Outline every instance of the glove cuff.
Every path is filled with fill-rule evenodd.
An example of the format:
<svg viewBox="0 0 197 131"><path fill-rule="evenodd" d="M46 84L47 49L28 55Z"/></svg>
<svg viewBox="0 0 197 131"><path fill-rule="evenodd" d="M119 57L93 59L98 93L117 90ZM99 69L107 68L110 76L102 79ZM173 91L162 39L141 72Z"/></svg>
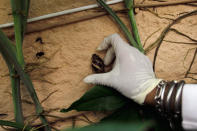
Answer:
<svg viewBox="0 0 197 131"><path fill-rule="evenodd" d="M147 81L143 84L140 86L144 87L148 86L148 88L147 88L143 91L136 95L131 97L131 99L132 99L136 102L141 105L143 104L148 93L149 94L155 87L156 89L156 87L160 82L161 81L163 80L161 79L151 79Z"/></svg>

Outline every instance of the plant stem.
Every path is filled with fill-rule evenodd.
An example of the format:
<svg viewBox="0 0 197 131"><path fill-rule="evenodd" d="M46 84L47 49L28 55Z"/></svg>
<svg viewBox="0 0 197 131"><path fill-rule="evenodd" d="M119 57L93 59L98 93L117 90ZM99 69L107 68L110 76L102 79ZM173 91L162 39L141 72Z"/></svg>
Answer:
<svg viewBox="0 0 197 131"><path fill-rule="evenodd" d="M20 64L22 66L23 70L25 65L23 53L22 49L23 37L21 34L21 27L19 23L21 23L21 21L19 17L18 17L14 18L15 27L14 25L15 31L15 35L16 45L17 59Z"/></svg>
<svg viewBox="0 0 197 131"><path fill-rule="evenodd" d="M16 45L16 57L19 63L22 68L23 71L24 69L25 63L24 59L23 52L22 48L23 42L26 26L28 14L30 2L30 0L11 0L13 14L14 20L15 35ZM46 119L41 113L43 112L43 110L40 103L38 99L32 83L30 79L29 80L29 88L28 89L36 106L36 111L40 118L43 124L46 125L45 128L48 131L50 131L50 128ZM15 82L13 86L18 89L14 89L13 92L13 99L15 103L15 100L18 100L18 102L21 102L20 91L20 77L18 77L16 82ZM16 110L16 116L19 115L17 112L19 110ZM25 75L26 78L29 78L28 75ZM17 121L17 118L16 119Z"/></svg>
<svg viewBox="0 0 197 131"><path fill-rule="evenodd" d="M40 103L34 88L31 80L29 77L22 68L17 59L15 53L12 49L13 49L9 42L9 40L6 44L5 41L6 40L8 39L4 37L6 37L4 33L0 30L0 51L4 57L7 62L11 65L13 65L15 69L20 76L20 77L24 84L26 86L29 93L31 97L35 104L36 110L36 114L41 118L39 119L44 119L40 117L44 117L45 116L41 116L43 112L43 109Z"/></svg>
<svg viewBox="0 0 197 131"><path fill-rule="evenodd" d="M14 113L16 122L23 124L24 124L24 121L22 107L21 97L20 88L20 78L18 77L16 72L14 68L12 67L13 68L9 69L11 84L12 88L12 96L14 108Z"/></svg>
<svg viewBox="0 0 197 131"><path fill-rule="evenodd" d="M20 81L19 77L15 77L17 74L14 68L13 69L13 65L10 62L5 59L7 59L5 55L2 54L3 57L6 62L7 66L8 66L11 83L12 91L13 104L14 106L14 111L15 119L17 123L24 124L24 121L22 109L20 94Z"/></svg>
<svg viewBox="0 0 197 131"><path fill-rule="evenodd" d="M9 70L11 83L12 90L12 94L14 109L14 113L16 122L23 124L24 123L23 121L23 117L21 101L20 96L20 79L16 77L13 76L17 76L17 74L12 63L10 63L7 57L5 56L7 55L2 54L3 57L6 62L7 65ZM3 43L3 44L7 44L10 48L10 52L11 50L16 56L16 48L6 36L1 32L0 33L0 38Z"/></svg>
<svg viewBox="0 0 197 131"><path fill-rule="evenodd" d="M28 11L26 15L25 13L27 12L24 12L22 3L25 1L21 0L11 0L12 9L12 13L14 20L15 37L16 45L16 51L17 59L19 63L22 66L23 70L25 65L24 58L22 48L23 39L24 33L25 32L24 28L26 25L24 21L25 17L28 13Z"/></svg>
<svg viewBox="0 0 197 131"><path fill-rule="evenodd" d="M41 121L42 121L43 126L45 126L45 130L47 131L51 131L51 129L49 125L47 120L44 115L41 115L39 116Z"/></svg>
<svg viewBox="0 0 197 131"><path fill-rule="evenodd" d="M134 38L138 45L141 51L142 49L144 53L144 51L143 46L142 46L138 30L136 22L134 13L133 8L133 0L125 0L126 9L127 7L129 9L128 14L130 22L131 25Z"/></svg>
<svg viewBox="0 0 197 131"><path fill-rule="evenodd" d="M109 13L118 24L124 33L130 44L137 48L138 49L142 52L145 52L140 48L139 48L138 44L136 42L132 36L132 35L129 31L126 26L121 20L115 13L112 9L107 6L109 5L107 5L102 1L104 0L97 0L98 3Z"/></svg>
<svg viewBox="0 0 197 131"><path fill-rule="evenodd" d="M16 48L16 57L19 63L24 70L24 68L25 64L24 59L22 47L24 33L23 26L24 23L22 22L23 20L22 8L21 3L24 1L18 0L11 0L12 9L14 21L15 34ZM14 108L15 118L16 122L24 123L22 109L21 99L20 88L20 78L21 77L17 76L17 72L15 70L13 66L9 71L10 71L10 76L12 88L12 93Z"/></svg>
<svg viewBox="0 0 197 131"><path fill-rule="evenodd" d="M20 79L19 75L17 78L17 73L12 66L12 69L10 71L10 77L12 85L12 94L14 106L15 118L16 122L24 123L24 120L20 118L23 118L22 107L21 101L20 88ZM24 66L25 64L23 55L22 46L22 38L19 32L21 31L19 30L21 30L19 26L16 26L15 27L15 32L16 48L16 53L18 61L24 70ZM15 18L14 21L15 24L17 25L17 22L21 20L17 18Z"/></svg>

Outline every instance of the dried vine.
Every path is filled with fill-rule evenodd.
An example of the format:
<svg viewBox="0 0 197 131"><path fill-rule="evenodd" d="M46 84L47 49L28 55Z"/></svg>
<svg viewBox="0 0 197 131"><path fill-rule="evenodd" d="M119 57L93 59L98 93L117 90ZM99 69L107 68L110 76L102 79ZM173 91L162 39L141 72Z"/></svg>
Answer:
<svg viewBox="0 0 197 131"><path fill-rule="evenodd" d="M193 64L196 57L197 52L197 48L196 48L191 62L187 71L186 70L185 78L191 78L195 80L197 80L197 79L196 79L192 77L188 77L189 74L193 74L195 73L190 73L191 68Z"/></svg>
<svg viewBox="0 0 197 131"><path fill-rule="evenodd" d="M161 34L155 42L148 47L145 51L145 53L147 53L154 48L157 47L155 51L155 53L153 63L153 68L155 71L155 65L158 52L163 40L168 32L171 31L171 27L177 23L178 22L185 18L189 17L190 16L197 15L197 10L195 10L193 11L188 13L181 16L177 18L164 29Z"/></svg>

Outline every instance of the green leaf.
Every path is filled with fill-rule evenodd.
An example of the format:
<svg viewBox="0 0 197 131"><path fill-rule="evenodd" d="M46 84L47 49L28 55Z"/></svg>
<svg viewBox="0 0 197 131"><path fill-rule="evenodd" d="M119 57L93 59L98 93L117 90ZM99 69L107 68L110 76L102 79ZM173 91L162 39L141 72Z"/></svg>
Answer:
<svg viewBox="0 0 197 131"><path fill-rule="evenodd" d="M152 128L156 131L167 131L171 130L168 120L165 117L161 116L161 114L152 107L145 106L141 106L133 102L131 102L129 103L123 107L119 109L110 115L104 118L100 121L100 123L113 122L131 123L135 122L139 122L143 123L147 121L151 121L155 123L153 127Z"/></svg>
<svg viewBox="0 0 197 131"><path fill-rule="evenodd" d="M61 112L67 112L71 110L84 111L110 111L115 110L122 107L123 106L127 103L128 103L129 100L125 97L115 90L109 87L103 86L95 86L88 91L78 100L73 103L70 107L66 109L62 109Z"/></svg>
<svg viewBox="0 0 197 131"><path fill-rule="evenodd" d="M166 117L161 115L161 113L157 111L154 107L150 106L143 106L142 109L143 110L142 113L142 119L145 120L151 120L155 122L155 126L154 127L155 131L170 131L172 130L170 126L169 122ZM181 131L180 129L179 131Z"/></svg>
<svg viewBox="0 0 197 131"><path fill-rule="evenodd" d="M22 130L25 131L31 131L33 128L29 126L27 126L23 124L18 123L9 121L0 120L0 125L3 126L7 126L15 128L22 131ZM35 129L34 131L36 131Z"/></svg>
<svg viewBox="0 0 197 131"><path fill-rule="evenodd" d="M141 123L143 122L127 123L121 123L112 122L108 123L105 123L92 125L77 129L62 130L65 131L146 131L154 124L151 122L147 122Z"/></svg>
<svg viewBox="0 0 197 131"><path fill-rule="evenodd" d="M141 106L134 102L130 101L130 102L126 104L126 105L119 109L115 111L115 112L108 116L103 118L100 122L102 123L105 122L125 122L123 123L128 122L137 122L141 121L140 111L142 110L141 107Z"/></svg>
<svg viewBox="0 0 197 131"><path fill-rule="evenodd" d="M14 54L15 56L16 54L16 47L8 38L1 30L0 32L0 39L2 43L7 44L8 47L9 45L9 47L12 51Z"/></svg>

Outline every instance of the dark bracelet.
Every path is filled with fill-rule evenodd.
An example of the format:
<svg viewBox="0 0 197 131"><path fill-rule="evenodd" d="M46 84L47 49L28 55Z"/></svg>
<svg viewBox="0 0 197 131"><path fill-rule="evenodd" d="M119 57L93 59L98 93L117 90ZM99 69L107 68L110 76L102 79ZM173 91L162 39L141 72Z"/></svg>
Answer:
<svg viewBox="0 0 197 131"><path fill-rule="evenodd" d="M177 126L181 126L180 127L182 126L180 125L182 120L181 113L182 94L183 87L185 83L183 80L179 82L173 81L170 82L162 81L158 84L156 92L155 97L154 97L156 105L155 106L158 111L169 120L171 128L173 129L177 129Z"/></svg>

